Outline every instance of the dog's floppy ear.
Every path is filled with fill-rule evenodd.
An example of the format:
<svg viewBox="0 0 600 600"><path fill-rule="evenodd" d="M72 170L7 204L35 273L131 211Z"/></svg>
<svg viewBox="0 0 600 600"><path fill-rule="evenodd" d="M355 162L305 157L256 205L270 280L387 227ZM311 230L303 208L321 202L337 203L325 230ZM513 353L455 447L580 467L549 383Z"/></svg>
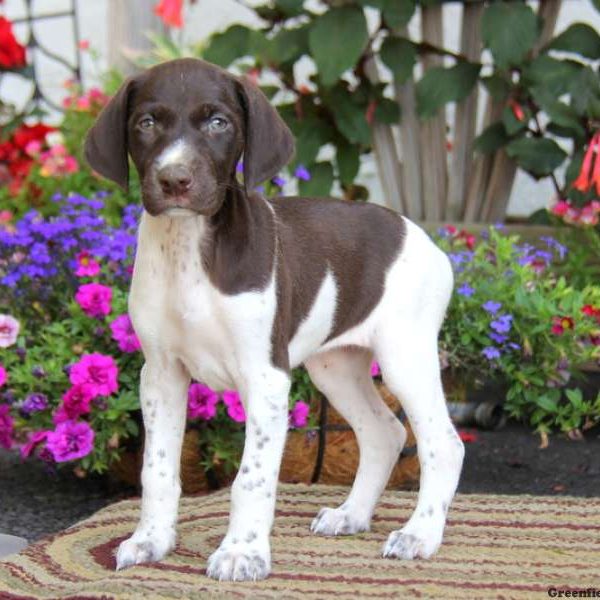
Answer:
<svg viewBox="0 0 600 600"><path fill-rule="evenodd" d="M252 189L258 184L276 175L282 167L288 163L293 155L295 146L293 137L289 129L277 112L260 89L246 78L240 78L240 96L245 115L244 180L247 188Z"/></svg>
<svg viewBox="0 0 600 600"><path fill-rule="evenodd" d="M129 166L128 162L127 131L128 106L134 79L130 78L124 82L99 115L95 123L88 132L85 141L84 150L86 159L91 167L101 175L113 181L127 192L128 186Z"/></svg>

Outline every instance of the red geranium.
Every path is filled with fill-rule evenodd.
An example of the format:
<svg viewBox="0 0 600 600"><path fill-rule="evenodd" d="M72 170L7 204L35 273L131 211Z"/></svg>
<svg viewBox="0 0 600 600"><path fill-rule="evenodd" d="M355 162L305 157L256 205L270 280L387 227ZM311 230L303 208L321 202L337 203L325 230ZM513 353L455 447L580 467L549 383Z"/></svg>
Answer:
<svg viewBox="0 0 600 600"><path fill-rule="evenodd" d="M160 0L158 4L154 8L155 14L161 18L165 24L170 27L181 28L183 24L182 16L183 0Z"/></svg>
<svg viewBox="0 0 600 600"><path fill-rule="evenodd" d="M26 63L26 58L25 49L16 39L12 31L12 23L2 16L0 16L0 67L7 69L16 69L24 67Z"/></svg>

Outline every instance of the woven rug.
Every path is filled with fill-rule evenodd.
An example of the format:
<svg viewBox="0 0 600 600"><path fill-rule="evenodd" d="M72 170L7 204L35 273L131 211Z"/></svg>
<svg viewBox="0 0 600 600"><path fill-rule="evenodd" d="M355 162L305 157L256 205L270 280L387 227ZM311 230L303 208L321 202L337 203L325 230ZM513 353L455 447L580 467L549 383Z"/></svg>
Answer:
<svg viewBox="0 0 600 600"><path fill-rule="evenodd" d="M432 560L403 561L380 558L380 550L388 534L410 516L416 497L412 492L386 492L375 514L371 532L344 538L322 538L309 533L309 523L320 507L338 505L348 492L344 487L280 485L272 544L273 563L272 576L263 582L231 583L211 581L204 574L206 559L217 546L225 531L228 512L228 489L204 497L185 497L181 504L178 547L162 562L114 572L114 553L119 543L133 532L139 513L139 500L126 500L108 507L62 533L33 544L18 555L0 561L0 596L1 600L64 598L84 600L247 598L259 599L364 598L548 598L547 588L600 588L600 499L580 499L565 497L459 495L451 508L443 546Z"/></svg>

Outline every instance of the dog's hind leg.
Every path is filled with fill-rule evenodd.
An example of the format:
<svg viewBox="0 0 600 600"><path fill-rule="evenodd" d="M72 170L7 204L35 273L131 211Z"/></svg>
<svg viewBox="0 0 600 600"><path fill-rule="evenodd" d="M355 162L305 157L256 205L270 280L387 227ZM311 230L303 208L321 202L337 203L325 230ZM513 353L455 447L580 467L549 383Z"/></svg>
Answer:
<svg viewBox="0 0 600 600"><path fill-rule="evenodd" d="M352 534L369 529L371 517L375 506L387 482L406 440L406 431L400 422L384 402L375 388L370 373L371 351L357 348L342 348L315 355L306 361L305 365L314 384L349 423L357 437L360 454L359 464L355 480L350 493L345 502L337 508L323 508L312 522L311 531L323 535L335 535Z"/></svg>
<svg viewBox="0 0 600 600"><path fill-rule="evenodd" d="M403 346L396 336L386 334L379 347L377 355L384 380L390 389L398 398L408 418L416 438L421 469L420 487L416 509L404 528L391 533L383 551L383 556L410 559L417 557L428 558L436 552L442 541L447 511L453 498L459 479L464 453L463 445L450 420L445 402L440 375L437 351L437 332L423 327L417 322L411 327L406 324L402 336L412 342Z"/></svg>

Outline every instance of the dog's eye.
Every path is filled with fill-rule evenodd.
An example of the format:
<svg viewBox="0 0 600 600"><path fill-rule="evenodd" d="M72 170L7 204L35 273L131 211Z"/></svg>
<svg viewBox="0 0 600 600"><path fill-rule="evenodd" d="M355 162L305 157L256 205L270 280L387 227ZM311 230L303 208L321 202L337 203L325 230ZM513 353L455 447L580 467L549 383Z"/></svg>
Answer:
<svg viewBox="0 0 600 600"><path fill-rule="evenodd" d="M209 121L209 126L211 130L217 131L221 131L225 129L228 125L228 121L224 118L219 116L212 116Z"/></svg>
<svg viewBox="0 0 600 600"><path fill-rule="evenodd" d="M153 127L154 127L155 123L154 119L151 117L145 117L140 120L138 124L140 128L145 129L149 129Z"/></svg>

